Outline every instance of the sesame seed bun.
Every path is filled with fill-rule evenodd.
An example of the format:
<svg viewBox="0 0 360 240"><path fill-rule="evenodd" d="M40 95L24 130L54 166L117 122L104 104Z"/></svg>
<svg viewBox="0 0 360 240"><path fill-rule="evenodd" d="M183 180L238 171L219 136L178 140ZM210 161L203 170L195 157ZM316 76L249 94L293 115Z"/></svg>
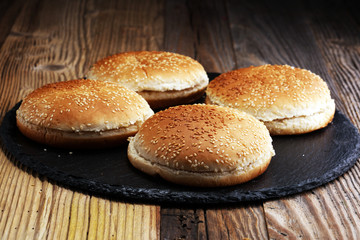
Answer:
<svg viewBox="0 0 360 240"><path fill-rule="evenodd" d="M150 175L158 175L171 182L184 185L205 187L228 186L246 182L262 174L267 168L274 153L271 137L265 125L249 114L233 109L219 106L199 104L193 105L182 105L166 109L155 114L145 121L137 134L131 138L128 148L128 157L133 166Z"/></svg>
<svg viewBox="0 0 360 240"><path fill-rule="evenodd" d="M120 87L116 84L106 82L90 80L71 80L68 81L49 84L37 89L25 97L16 113L17 125L19 129L24 135L33 140L41 143L57 147L66 148L94 148L111 147L126 142L127 137L135 134L138 130L140 126L153 112L147 102L138 94L124 87Z"/></svg>
<svg viewBox="0 0 360 240"><path fill-rule="evenodd" d="M300 134L310 132L325 127L332 121L335 111L335 103L331 98L329 89L325 81L315 74L307 70L291 67L287 65L263 65L263 66L243 68L222 74L211 82L206 91L206 103L230 107L244 111L254 116L265 124L272 135L295 134Z"/></svg>
<svg viewBox="0 0 360 240"><path fill-rule="evenodd" d="M195 60L189 57L174 53L167 52L147 51L140 51L136 52L126 52L110 56L100 60L93 65L87 75L89 79L109 81L117 83L127 87L143 96L148 102L152 108L157 109L175 105L189 103L196 100L202 96L209 81L208 77L202 65Z"/></svg>

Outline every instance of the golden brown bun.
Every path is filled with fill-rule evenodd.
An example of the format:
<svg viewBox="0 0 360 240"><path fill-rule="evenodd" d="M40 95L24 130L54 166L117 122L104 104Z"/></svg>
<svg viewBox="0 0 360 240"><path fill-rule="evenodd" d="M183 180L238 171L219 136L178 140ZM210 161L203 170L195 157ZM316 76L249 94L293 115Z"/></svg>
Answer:
<svg viewBox="0 0 360 240"><path fill-rule="evenodd" d="M149 103L152 108L161 108L177 104L181 104L188 103L197 99L203 94L209 81L206 73L202 65L195 60L189 57L174 53L167 52L147 51L140 51L136 52L127 52L113 55L98 61L91 68L87 75L89 79L109 81L121 84L141 94Z"/></svg>
<svg viewBox="0 0 360 240"><path fill-rule="evenodd" d="M38 142L57 147L68 148L92 148L109 147L126 142L127 137L135 134L141 125L153 112L147 102L138 94L126 88L113 83L90 80L72 80L68 81L49 84L37 89L31 93L24 99L19 108L16 115L18 128L24 135Z"/></svg>
<svg viewBox="0 0 360 240"><path fill-rule="evenodd" d="M150 175L159 175L167 180L178 184L207 187L226 186L233 185L248 181L262 174L266 169L274 153L272 145L272 140L264 124L248 114L234 109L211 105L197 104L195 105L183 105L169 108L155 114L144 123L135 137L130 138L128 149L128 157L133 166Z"/></svg>
<svg viewBox="0 0 360 240"><path fill-rule="evenodd" d="M313 131L327 126L332 120L335 112L335 103L331 98L329 89L326 83L317 75L307 70L296 68L286 65L265 65L257 67L250 67L236 70L223 74L211 81L206 91L206 103L230 107L244 111L254 116L265 123L272 135L285 134L300 134Z"/></svg>

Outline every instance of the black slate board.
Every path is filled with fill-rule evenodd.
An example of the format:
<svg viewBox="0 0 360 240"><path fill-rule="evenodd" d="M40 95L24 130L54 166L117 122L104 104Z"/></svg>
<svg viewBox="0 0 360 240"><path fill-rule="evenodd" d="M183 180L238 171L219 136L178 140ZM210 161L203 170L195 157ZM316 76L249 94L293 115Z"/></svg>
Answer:
<svg viewBox="0 0 360 240"><path fill-rule="evenodd" d="M352 167L360 156L360 136L357 129L351 123L341 112L337 111L333 121L327 128L307 134L294 136L273 136L273 143L276 153L265 173L252 181L237 186L218 188L198 188L184 187L169 183L157 177L150 177L132 167L127 158L126 152L127 146L103 150L80 151L76 150L65 150L53 148L33 142L22 135L17 129L15 120L16 110L21 103L17 103L5 116L0 129L0 135L5 147L19 162L51 180L61 185L87 193L121 200L160 204L210 204L233 203L247 201L264 200L281 197L311 189L326 183L342 175ZM217 76L213 73L210 77Z"/></svg>

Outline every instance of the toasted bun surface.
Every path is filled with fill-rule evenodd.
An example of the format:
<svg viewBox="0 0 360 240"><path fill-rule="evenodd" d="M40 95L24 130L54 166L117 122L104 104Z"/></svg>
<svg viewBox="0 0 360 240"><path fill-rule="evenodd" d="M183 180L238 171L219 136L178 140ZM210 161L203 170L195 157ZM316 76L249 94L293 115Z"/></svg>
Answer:
<svg viewBox="0 0 360 240"><path fill-rule="evenodd" d="M187 103L200 97L204 92L209 81L206 72L200 63L189 57L174 53L167 52L147 51L139 51L137 52L127 52L113 55L98 61L91 68L87 75L88 79L111 81L127 87L141 94L149 103L151 107L156 108L165 107L174 104Z"/></svg>
<svg viewBox="0 0 360 240"><path fill-rule="evenodd" d="M131 138L128 148L128 156L133 166L150 175L159 175L165 179L172 182L185 185L209 187L233 185L248 181L258 176L265 171L274 152L270 135L264 124L248 114L234 109L210 105L181 105L161 111L146 120L135 137Z"/></svg>
<svg viewBox="0 0 360 240"><path fill-rule="evenodd" d="M329 89L326 83L317 75L307 70L291 67L287 65L265 65L257 67L250 67L236 70L223 74L211 81L206 91L206 104L213 104L235 108L246 112L254 116L265 123L272 135L281 134L299 134L309 132L327 126L328 123L332 121L335 111L335 103L331 98Z"/></svg>
<svg viewBox="0 0 360 240"><path fill-rule="evenodd" d="M73 148L83 148L104 147L113 146L122 142L125 142L127 137L136 133L140 126L153 112L146 101L138 94L124 87L120 87L116 84L106 82L90 80L70 80L72 81L61 82L50 84L37 89L28 95L23 101L17 111L17 124L21 132L26 136L38 142L58 147Z"/></svg>

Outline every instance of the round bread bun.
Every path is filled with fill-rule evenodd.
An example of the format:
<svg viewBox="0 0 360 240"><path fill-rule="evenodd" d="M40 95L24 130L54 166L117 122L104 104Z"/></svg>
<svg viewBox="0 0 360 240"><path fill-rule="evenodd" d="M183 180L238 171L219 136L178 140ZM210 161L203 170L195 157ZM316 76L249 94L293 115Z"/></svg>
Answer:
<svg viewBox="0 0 360 240"><path fill-rule="evenodd" d="M243 68L222 74L209 83L206 93L206 103L235 108L248 113L254 116L265 124L269 130L271 135L301 134L309 132L325 127L332 121L335 111L335 103L331 98L329 89L325 81L315 74L307 70L296 68L286 65L263 65L263 66Z"/></svg>
<svg viewBox="0 0 360 240"><path fill-rule="evenodd" d="M165 107L193 102L203 95L209 80L207 75L202 65L192 58L182 55L168 52L148 51L138 51L136 52L126 52L110 56L96 62L90 69L87 75L89 79L109 81L117 83L137 92L145 98L153 109L165 108Z"/></svg>
<svg viewBox="0 0 360 240"><path fill-rule="evenodd" d="M127 142L127 138L134 135L145 120L153 114L153 111L145 100L135 92L113 83L90 80L71 80L68 81L49 84L35 90L25 97L16 113L17 126L23 134L34 141L56 147L77 149L82 148L96 148L111 147Z"/></svg>
<svg viewBox="0 0 360 240"><path fill-rule="evenodd" d="M128 157L133 166L150 175L159 175L166 180L177 184L201 187L212 187L236 185L250 180L262 174L267 168L272 157L275 153L272 144L272 140L265 125L249 114L233 109L219 106L200 104L184 105L172 107L154 114L142 126L137 134L131 138L128 147Z"/></svg>

